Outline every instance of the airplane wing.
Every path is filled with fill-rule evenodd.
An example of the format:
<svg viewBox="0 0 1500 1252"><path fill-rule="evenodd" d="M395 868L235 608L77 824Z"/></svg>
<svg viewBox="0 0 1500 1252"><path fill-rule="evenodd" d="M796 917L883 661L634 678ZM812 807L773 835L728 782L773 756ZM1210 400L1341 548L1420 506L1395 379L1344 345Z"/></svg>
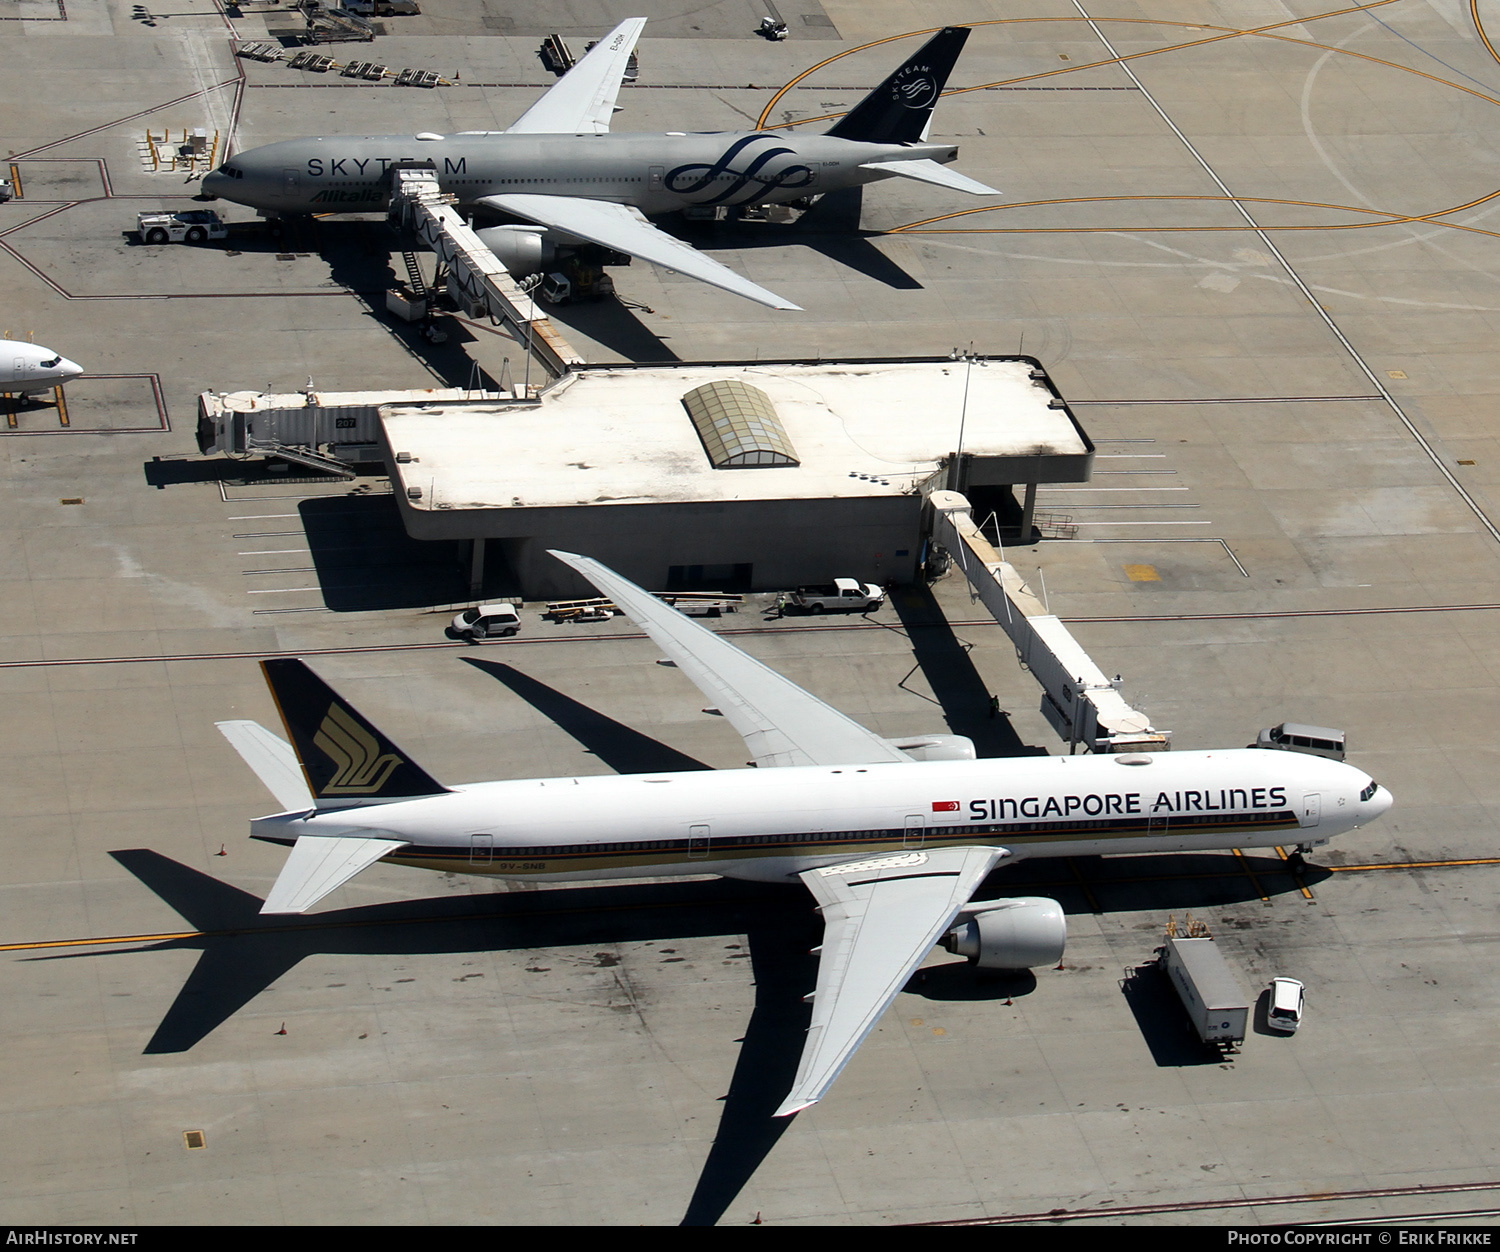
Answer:
<svg viewBox="0 0 1500 1252"><path fill-rule="evenodd" d="M382 857L406 845L407 841L370 838L332 837L303 835L299 837L261 909L261 914L300 914Z"/></svg>
<svg viewBox="0 0 1500 1252"><path fill-rule="evenodd" d="M600 134L608 132L618 92L631 54L646 23L647 18L630 18L620 24L590 51L508 129L507 133L546 134Z"/></svg>
<svg viewBox="0 0 1500 1252"><path fill-rule="evenodd" d="M1003 195L1000 191L929 159L914 160L878 161L863 163L859 168L876 170L917 180L954 190L980 195Z"/></svg>
<svg viewBox="0 0 1500 1252"><path fill-rule="evenodd" d="M799 875L818 900L825 925L811 1022L794 1085L774 1116L787 1117L819 1101L902 988L997 862L1009 854L1003 848L959 847L928 851L912 850L807 871Z"/></svg>
<svg viewBox="0 0 1500 1252"><path fill-rule="evenodd" d="M715 705L743 737L758 766L837 765L865 763L907 763L911 760L899 749L704 627L593 559L551 549L549 553L578 571L628 615Z"/></svg>
<svg viewBox="0 0 1500 1252"><path fill-rule="evenodd" d="M533 221L564 233L679 272L709 284L779 310L801 311L798 307L653 226L636 207L576 197L525 194L502 194L477 198L478 203Z"/></svg>

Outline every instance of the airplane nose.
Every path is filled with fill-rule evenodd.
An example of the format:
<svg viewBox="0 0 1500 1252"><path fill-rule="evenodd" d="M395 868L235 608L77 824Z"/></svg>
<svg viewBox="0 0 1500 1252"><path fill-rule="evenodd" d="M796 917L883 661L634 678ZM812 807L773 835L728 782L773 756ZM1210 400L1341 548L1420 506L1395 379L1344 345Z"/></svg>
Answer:
<svg viewBox="0 0 1500 1252"><path fill-rule="evenodd" d="M229 180L226 176L216 171L211 171L201 179L199 198L204 199L217 200L220 196L220 191Z"/></svg>
<svg viewBox="0 0 1500 1252"><path fill-rule="evenodd" d="M69 359L63 358L56 368L65 381L79 377L85 372L82 367Z"/></svg>
<svg viewBox="0 0 1500 1252"><path fill-rule="evenodd" d="M1367 815L1367 820L1374 820L1385 814L1393 805L1393 796L1385 787L1377 787L1375 795L1366 803Z"/></svg>

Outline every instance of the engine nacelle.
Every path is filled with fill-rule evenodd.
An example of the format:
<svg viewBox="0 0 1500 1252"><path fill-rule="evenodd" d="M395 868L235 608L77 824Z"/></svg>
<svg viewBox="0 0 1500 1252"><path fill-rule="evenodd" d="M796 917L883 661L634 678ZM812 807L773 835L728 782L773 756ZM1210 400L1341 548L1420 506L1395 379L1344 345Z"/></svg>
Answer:
<svg viewBox="0 0 1500 1252"><path fill-rule="evenodd" d="M977 760L977 753L972 740L964 736L948 734L932 734L885 740L914 760L921 761Z"/></svg>
<svg viewBox="0 0 1500 1252"><path fill-rule="evenodd" d="M478 230L476 234L485 247L490 250L513 277L521 277L542 271L556 260L557 250L544 227L523 225L502 225Z"/></svg>
<svg viewBox="0 0 1500 1252"><path fill-rule="evenodd" d="M1040 897L1018 897L977 906L984 910L971 913L968 920L961 922L945 935L940 944L949 951L967 957L980 968L1013 970L1052 965L1061 960L1066 944L1066 919L1061 905L1053 899Z"/></svg>

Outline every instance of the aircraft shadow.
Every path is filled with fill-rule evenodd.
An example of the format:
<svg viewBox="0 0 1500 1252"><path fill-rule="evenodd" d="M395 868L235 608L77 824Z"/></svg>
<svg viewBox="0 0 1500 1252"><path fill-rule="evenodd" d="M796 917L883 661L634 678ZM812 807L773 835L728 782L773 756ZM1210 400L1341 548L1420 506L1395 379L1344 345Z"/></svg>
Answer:
<svg viewBox="0 0 1500 1252"><path fill-rule="evenodd" d="M827 194L795 223L737 222L702 223L671 216L657 223L661 228L706 253L722 249L749 250L768 247L803 246L892 289L919 290L923 285L869 241L884 232L861 230L863 188L856 187Z"/></svg>
<svg viewBox="0 0 1500 1252"><path fill-rule="evenodd" d="M908 636L918 666L940 705L944 721L952 732L972 739L981 758L1049 755L1045 748L1025 744L1014 730L1006 714L992 715L990 695L965 646L955 635L927 585L915 584L898 587L891 598Z"/></svg>
<svg viewBox="0 0 1500 1252"><path fill-rule="evenodd" d="M708 765L628 726L618 722L505 664L477 657L463 657L465 662L495 678L576 740L590 753L619 774L640 774L712 769Z"/></svg>
<svg viewBox="0 0 1500 1252"><path fill-rule="evenodd" d="M718 880L578 888L410 901L332 911L299 923L259 915L261 899L148 849L125 849L110 854L202 934L132 949L45 956L33 960L72 960L152 951L197 950L198 963L144 1048L145 1055L185 1053L309 956L485 952L745 934L755 982L755 1002L724 1103L719 1128L683 1220L687 1226L716 1223L793 1120L771 1117L793 1083L811 1011L802 998L815 984L820 923L807 893L798 888Z"/></svg>
<svg viewBox="0 0 1500 1252"><path fill-rule="evenodd" d="M144 1055L187 1052L307 957L321 954L392 955L488 952L744 934L751 936L753 965L758 944L777 952L775 935L795 932L804 952L817 942L818 923L809 898L800 889L720 880L578 888L406 901L331 911L298 921L260 916L261 899L146 848L112 851L113 857L203 934L128 949L46 956L35 960L72 960L145 951L196 950L201 954L194 970L143 1050ZM795 1003L813 985L811 974L796 988Z"/></svg>
<svg viewBox="0 0 1500 1252"><path fill-rule="evenodd" d="M717 1223L796 1117L777 1118L772 1115L793 1085L811 1016L811 1007L800 998L815 985L817 962L810 949L819 942L821 928L810 906L804 913L783 914L778 924L757 926L747 932L755 983L755 1002L723 1108L717 1133L682 1221L682 1226L709 1226Z"/></svg>
<svg viewBox="0 0 1500 1252"><path fill-rule="evenodd" d="M675 362L681 359L658 334L647 327L637 318L627 302L618 298L558 306L547 306L547 314L550 319L591 339L632 362Z"/></svg>

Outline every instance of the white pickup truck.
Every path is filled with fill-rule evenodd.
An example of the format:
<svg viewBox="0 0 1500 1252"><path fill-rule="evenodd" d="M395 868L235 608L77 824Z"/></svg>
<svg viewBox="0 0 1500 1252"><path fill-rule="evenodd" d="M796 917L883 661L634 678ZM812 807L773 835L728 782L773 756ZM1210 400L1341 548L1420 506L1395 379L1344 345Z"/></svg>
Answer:
<svg viewBox="0 0 1500 1252"><path fill-rule="evenodd" d="M877 609L884 603L885 593L880 587L848 578L840 578L828 585L803 586L785 597L783 607L796 609L806 613L818 614L829 610L851 612L862 612Z"/></svg>

